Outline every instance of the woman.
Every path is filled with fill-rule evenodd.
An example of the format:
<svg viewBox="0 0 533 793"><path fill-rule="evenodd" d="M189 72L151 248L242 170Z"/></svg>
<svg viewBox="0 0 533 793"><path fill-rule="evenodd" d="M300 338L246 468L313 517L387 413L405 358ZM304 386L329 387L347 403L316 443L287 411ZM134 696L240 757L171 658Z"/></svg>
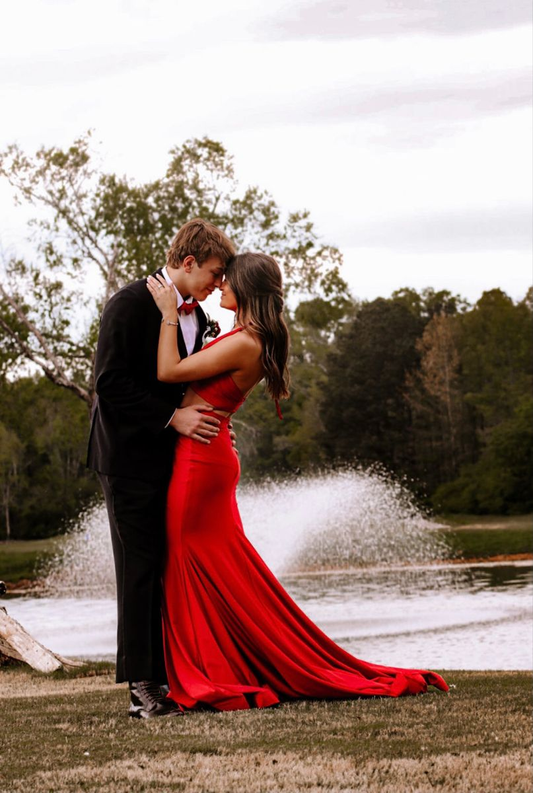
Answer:
<svg viewBox="0 0 533 793"><path fill-rule="evenodd" d="M226 426L258 382L264 378L268 392L276 401L288 396L288 331L283 318L282 280L279 267L269 255L248 253L236 256L227 267L220 306L236 312L236 328L207 345L199 352L180 361L176 340L177 311L174 291L160 278L149 278L148 287L163 315L158 350L158 377L165 382L189 382L183 406L207 401L223 424L220 434L207 445L181 436L177 445L174 474L169 487L167 507L167 555L163 583L163 629L170 698L186 709L210 706L221 711L271 706L283 701L304 698L351 698L361 696L395 696L422 693L429 683L445 691L448 685L434 672L386 667L360 661L338 646L304 615L266 566L244 534L235 497L240 467Z"/></svg>

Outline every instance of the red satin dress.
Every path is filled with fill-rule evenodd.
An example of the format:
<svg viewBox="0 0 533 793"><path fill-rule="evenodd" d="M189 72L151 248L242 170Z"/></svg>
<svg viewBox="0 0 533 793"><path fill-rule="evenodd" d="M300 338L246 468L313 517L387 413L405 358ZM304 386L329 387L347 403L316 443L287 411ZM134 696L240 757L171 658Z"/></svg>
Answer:
<svg viewBox="0 0 533 793"><path fill-rule="evenodd" d="M235 494L241 468L227 428L229 417L222 420L219 436L208 445L181 436L176 447L174 472L169 486L167 510L167 555L163 581L163 631L170 698L186 709L210 706L220 711L272 706L280 702L307 698L346 699L364 696L396 696L426 692L428 683L446 692L448 685L434 672L390 667L364 662L345 651L320 630L293 601L247 539L240 518ZM244 396L228 373L190 384L193 390L212 405L225 412L235 412L244 401Z"/></svg>

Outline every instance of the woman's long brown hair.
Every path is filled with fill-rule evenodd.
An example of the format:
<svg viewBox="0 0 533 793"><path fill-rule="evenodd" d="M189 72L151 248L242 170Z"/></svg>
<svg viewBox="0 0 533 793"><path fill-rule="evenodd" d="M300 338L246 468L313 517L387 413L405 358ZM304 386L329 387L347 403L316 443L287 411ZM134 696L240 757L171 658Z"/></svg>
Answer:
<svg viewBox="0 0 533 793"><path fill-rule="evenodd" d="M225 276L236 298L237 304L237 318L242 322L249 323L250 330L258 336L262 343L262 354L261 359L264 370L267 392L276 400L289 398L289 373L287 364L289 352L289 332L283 316L284 306L281 271L276 261L270 256L259 253L242 253L232 258L227 267Z"/></svg>

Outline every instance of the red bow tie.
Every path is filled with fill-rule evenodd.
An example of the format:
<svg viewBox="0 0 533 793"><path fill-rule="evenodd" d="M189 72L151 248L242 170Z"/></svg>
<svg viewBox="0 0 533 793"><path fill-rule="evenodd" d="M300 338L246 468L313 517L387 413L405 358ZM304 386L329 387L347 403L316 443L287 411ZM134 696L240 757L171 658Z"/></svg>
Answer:
<svg viewBox="0 0 533 793"><path fill-rule="evenodd" d="M178 313L180 314L184 313L188 315L195 310L198 306L198 301L194 300L191 302L183 302L178 309Z"/></svg>

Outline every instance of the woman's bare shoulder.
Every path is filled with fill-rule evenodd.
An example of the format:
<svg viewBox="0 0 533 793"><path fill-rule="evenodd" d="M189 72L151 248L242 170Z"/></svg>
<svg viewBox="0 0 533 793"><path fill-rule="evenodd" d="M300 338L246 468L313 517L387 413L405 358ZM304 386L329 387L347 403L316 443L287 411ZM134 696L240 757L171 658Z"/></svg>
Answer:
<svg viewBox="0 0 533 793"><path fill-rule="evenodd" d="M259 355L261 354L263 346L260 338L256 332L251 328L246 327L243 332L236 335L242 338L243 342L243 348L244 348L250 351L250 353L254 352Z"/></svg>
<svg viewBox="0 0 533 793"><path fill-rule="evenodd" d="M252 359L260 359L262 351L262 345L258 336L247 328L240 332L232 334L220 339L220 346L223 345L226 353L233 356L237 355L239 359L245 358L249 360Z"/></svg>
<svg viewBox="0 0 533 793"><path fill-rule="evenodd" d="M229 346L241 349L256 349L260 350L262 346L260 339L253 331L245 327L240 333L231 333L224 337L220 337L219 342Z"/></svg>

